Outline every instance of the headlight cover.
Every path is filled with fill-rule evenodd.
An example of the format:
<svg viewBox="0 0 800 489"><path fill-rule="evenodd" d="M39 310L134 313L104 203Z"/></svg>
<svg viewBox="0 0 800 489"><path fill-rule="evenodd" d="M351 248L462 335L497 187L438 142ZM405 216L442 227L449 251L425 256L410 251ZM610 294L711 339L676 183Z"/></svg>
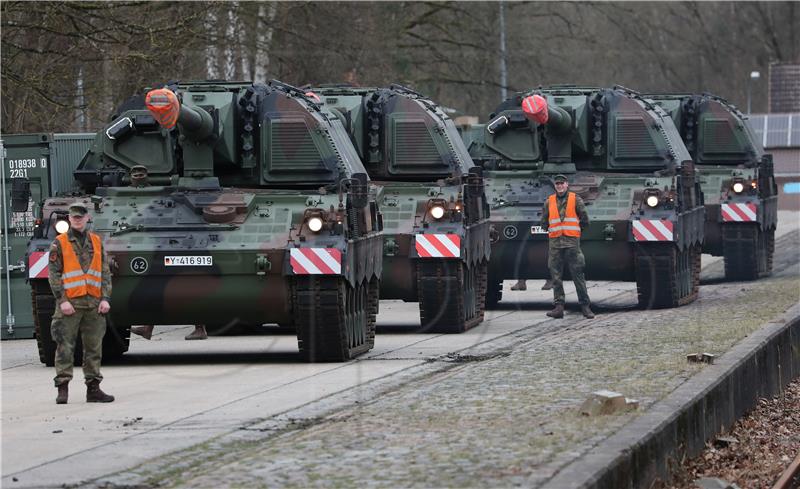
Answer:
<svg viewBox="0 0 800 489"><path fill-rule="evenodd" d="M736 181L732 186L732 190L736 193L741 193L744 189L744 184L741 182Z"/></svg>
<svg viewBox="0 0 800 489"><path fill-rule="evenodd" d="M309 229L313 232L318 232L322 229L323 225L323 220L319 217L315 216L311 217L307 220L307 225Z"/></svg>
<svg viewBox="0 0 800 489"><path fill-rule="evenodd" d="M659 203L659 199L657 195L650 194L652 195L647 196L645 200L646 205L652 208L653 208L657 207Z"/></svg>
<svg viewBox="0 0 800 489"><path fill-rule="evenodd" d="M69 223L65 220L58 220L55 225L55 227L56 231L60 234L64 234L68 231L70 227Z"/></svg>
<svg viewBox="0 0 800 489"><path fill-rule="evenodd" d="M445 212L445 210L443 206L439 205L435 205L431 207L429 212L434 219L440 219L444 216Z"/></svg>

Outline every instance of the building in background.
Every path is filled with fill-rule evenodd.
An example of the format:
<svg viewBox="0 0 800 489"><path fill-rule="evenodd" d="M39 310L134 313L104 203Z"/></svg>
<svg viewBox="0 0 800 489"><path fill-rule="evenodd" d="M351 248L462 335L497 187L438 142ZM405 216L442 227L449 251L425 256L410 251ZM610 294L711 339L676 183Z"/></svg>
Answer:
<svg viewBox="0 0 800 489"><path fill-rule="evenodd" d="M749 116L749 123L761 142L766 152L772 154L776 181L779 192L779 209L787 209L800 210L800 111L791 113L756 114Z"/></svg>
<svg viewBox="0 0 800 489"><path fill-rule="evenodd" d="M769 90L768 101L769 113L800 113L800 64L782 64L774 63L769 65Z"/></svg>

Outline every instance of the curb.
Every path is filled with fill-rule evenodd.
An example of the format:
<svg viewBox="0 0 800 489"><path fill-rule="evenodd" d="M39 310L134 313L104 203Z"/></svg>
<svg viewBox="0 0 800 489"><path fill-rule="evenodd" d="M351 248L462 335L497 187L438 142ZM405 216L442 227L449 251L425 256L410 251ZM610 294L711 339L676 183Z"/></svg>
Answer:
<svg viewBox="0 0 800 489"><path fill-rule="evenodd" d="M800 375L800 303L796 303L784 313L744 339L719 358L717 362L688 380L669 395L588 453L564 467L541 488L548 489L599 488L648 488L657 479L668 480L671 467L685 457L694 457L702 451L706 441L730 426L755 405L760 398L770 398L782 392L787 384Z"/></svg>

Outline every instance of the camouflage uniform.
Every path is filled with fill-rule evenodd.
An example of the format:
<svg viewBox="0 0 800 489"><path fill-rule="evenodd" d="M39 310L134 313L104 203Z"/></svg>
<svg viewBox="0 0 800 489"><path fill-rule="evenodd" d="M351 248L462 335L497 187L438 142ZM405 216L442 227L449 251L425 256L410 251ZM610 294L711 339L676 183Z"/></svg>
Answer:
<svg viewBox="0 0 800 489"><path fill-rule="evenodd" d="M56 376L54 380L56 386L70 382L73 376L74 350L78 334L80 332L84 348L83 365L84 376L87 383L92 380L102 380L100 369L102 354L102 342L106 329L106 318L98 312L98 305L102 299L109 302L112 288L109 264L103 246L101 298L90 295L69 299L64 292L62 281L63 257L59 242L55 240L50 246L49 263L49 283L55 298L56 305L51 324L51 336L57 344L55 359ZM68 237L83 270L89 269L93 256L93 246L86 232L80 233L70 228ZM68 317L60 311L60 304L69 300L76 312Z"/></svg>
<svg viewBox="0 0 800 489"><path fill-rule="evenodd" d="M580 305L589 305L590 301L587 290L584 275L585 259L580 247L580 238L566 236L562 235L558 237L549 239L548 260L548 265L551 277L554 295L554 304L565 304L565 296L562 277L565 263L568 266L574 282ZM576 194L575 209L579 219L581 229L585 229L589 225L589 220L585 205L582 199ZM564 219L566 211L568 191L562 196L557 196L556 200L559 216ZM546 199L542 212L541 225L546 231L549 227L549 199Z"/></svg>

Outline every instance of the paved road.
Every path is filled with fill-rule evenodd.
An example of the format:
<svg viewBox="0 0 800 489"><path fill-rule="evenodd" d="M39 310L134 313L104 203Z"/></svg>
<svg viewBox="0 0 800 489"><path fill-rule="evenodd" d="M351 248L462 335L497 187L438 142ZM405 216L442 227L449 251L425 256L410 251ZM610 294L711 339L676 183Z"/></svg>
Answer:
<svg viewBox="0 0 800 489"><path fill-rule="evenodd" d="M297 362L295 336L274 334L238 337L213 337L207 341L187 342L182 339L190 327L161 327L150 341L135 337L123 363L104 367L104 387L119 399L111 405L84 404L82 385L75 383L70 405L54 405L53 370L39 365L32 340L2 342L2 481L4 487L58 486L92 480L135 466L147 460L235 431L264 425L269 419L285 420L295 412L313 404L317 410L327 402L330 408L370 399L381 392L420 376L431 362L463 361L456 353L465 350L480 351L480 344L497 345L510 342L521 331L539 327L546 328L551 321L543 315L550 303L550 293L538 290L539 283L530 282L531 289L526 293L505 292L504 309L488 313L486 323L462 336L415 334L418 324L416 303L382 302L376 349L358 361L345 364L308 365ZM633 283L591 283L590 294L606 315L635 306ZM719 278L720 268L712 257L704 257L705 278L712 282ZM781 215L781 235L799 228L797 214ZM564 322L572 324L583 319L573 311ZM574 301L574 291L570 288L568 298Z"/></svg>

